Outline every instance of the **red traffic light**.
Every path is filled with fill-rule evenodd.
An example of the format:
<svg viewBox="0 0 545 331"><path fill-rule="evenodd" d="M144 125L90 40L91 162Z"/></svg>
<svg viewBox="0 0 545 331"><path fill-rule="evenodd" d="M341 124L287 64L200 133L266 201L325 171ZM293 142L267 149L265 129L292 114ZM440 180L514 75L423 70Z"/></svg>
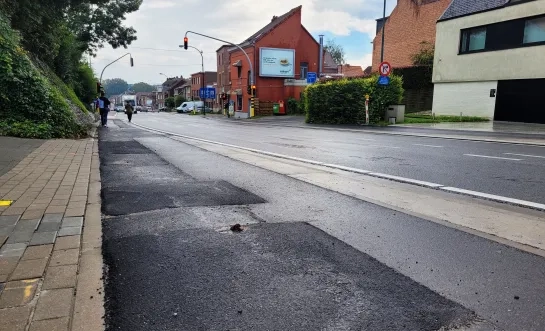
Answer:
<svg viewBox="0 0 545 331"><path fill-rule="evenodd" d="M187 50L188 48L188 38L186 37L184 37L184 49Z"/></svg>

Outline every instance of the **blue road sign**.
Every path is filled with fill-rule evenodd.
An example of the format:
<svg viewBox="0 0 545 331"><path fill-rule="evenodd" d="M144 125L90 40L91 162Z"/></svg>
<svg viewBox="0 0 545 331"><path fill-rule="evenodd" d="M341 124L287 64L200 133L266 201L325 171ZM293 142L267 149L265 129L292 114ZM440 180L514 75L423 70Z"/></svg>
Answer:
<svg viewBox="0 0 545 331"><path fill-rule="evenodd" d="M390 78L387 76L380 76L378 82L379 85L389 85L390 83Z"/></svg>
<svg viewBox="0 0 545 331"><path fill-rule="evenodd" d="M216 97L216 92L215 88L200 88L199 93L200 98L203 99L215 99Z"/></svg>
<svg viewBox="0 0 545 331"><path fill-rule="evenodd" d="M307 83L311 84L316 82L317 78L317 73L315 72L308 72L307 75Z"/></svg>

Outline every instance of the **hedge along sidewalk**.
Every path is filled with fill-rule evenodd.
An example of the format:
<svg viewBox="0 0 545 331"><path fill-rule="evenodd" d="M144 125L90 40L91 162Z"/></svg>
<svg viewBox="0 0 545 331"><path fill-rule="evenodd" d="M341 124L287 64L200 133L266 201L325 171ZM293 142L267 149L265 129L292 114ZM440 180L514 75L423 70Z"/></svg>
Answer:
<svg viewBox="0 0 545 331"><path fill-rule="evenodd" d="M104 322L101 241L100 184L98 148L96 139L81 140L49 140L31 153L16 166L0 178L0 200L14 200L10 207L0 206L0 331L84 330L89 331L104 330Z"/></svg>

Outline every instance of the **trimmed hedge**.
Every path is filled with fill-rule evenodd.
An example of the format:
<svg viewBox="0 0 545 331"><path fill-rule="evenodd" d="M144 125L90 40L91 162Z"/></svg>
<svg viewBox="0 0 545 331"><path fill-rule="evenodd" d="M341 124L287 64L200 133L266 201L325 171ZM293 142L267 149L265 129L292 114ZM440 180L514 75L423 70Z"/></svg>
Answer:
<svg viewBox="0 0 545 331"><path fill-rule="evenodd" d="M383 118L386 107L393 104L397 104L401 102L404 91L402 77L398 76L392 75L390 85L386 86L378 86L378 76L374 76L366 78L345 79L314 84L307 87L303 94L303 106L305 110L307 123L326 124L361 124L365 123L365 95L370 94L369 113L370 123L376 124Z"/></svg>

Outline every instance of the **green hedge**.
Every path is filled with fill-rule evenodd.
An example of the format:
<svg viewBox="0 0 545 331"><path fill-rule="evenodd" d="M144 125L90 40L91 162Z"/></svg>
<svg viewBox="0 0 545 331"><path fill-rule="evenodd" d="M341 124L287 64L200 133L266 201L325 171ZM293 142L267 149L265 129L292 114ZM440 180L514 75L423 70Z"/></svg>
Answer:
<svg viewBox="0 0 545 331"><path fill-rule="evenodd" d="M376 124L383 118L386 107L393 104L397 104L401 102L404 91L402 87L403 83L401 76L392 75L390 85L386 86L378 86L378 76L374 76L366 78L346 79L325 82L311 85L304 90L303 97L303 104L306 114L306 119L307 123L325 124L360 124L365 123L365 95L370 94L369 114L370 116L370 123Z"/></svg>
<svg viewBox="0 0 545 331"><path fill-rule="evenodd" d="M86 128L76 122L76 117L67 100L72 100L80 107L84 106L74 96L72 91L57 78L53 83L44 75L44 71L34 65L25 50L20 47L18 34L10 28L9 23L0 16L0 135L10 135L22 137L41 138L53 138L78 137L86 134ZM62 86L61 90L57 86Z"/></svg>

